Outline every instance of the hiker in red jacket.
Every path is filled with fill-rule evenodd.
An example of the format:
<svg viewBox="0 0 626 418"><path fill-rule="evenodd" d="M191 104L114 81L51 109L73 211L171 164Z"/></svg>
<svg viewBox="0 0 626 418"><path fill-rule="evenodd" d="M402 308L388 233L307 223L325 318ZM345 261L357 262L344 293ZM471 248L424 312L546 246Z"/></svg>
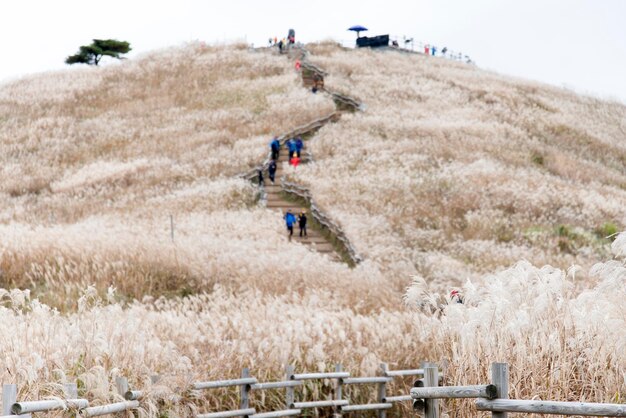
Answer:
<svg viewBox="0 0 626 418"><path fill-rule="evenodd" d="M448 303L458 303L463 304L463 298L459 291L455 289L450 292L450 302Z"/></svg>
<svg viewBox="0 0 626 418"><path fill-rule="evenodd" d="M299 156L298 158L297 152L294 152L292 157L289 162L291 166L297 167L300 162L301 162L301 158Z"/></svg>

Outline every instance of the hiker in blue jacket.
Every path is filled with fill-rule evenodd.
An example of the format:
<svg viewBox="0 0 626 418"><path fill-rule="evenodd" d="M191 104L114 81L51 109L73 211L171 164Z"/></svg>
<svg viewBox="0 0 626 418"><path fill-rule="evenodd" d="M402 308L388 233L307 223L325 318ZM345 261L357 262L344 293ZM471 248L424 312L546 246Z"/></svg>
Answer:
<svg viewBox="0 0 626 418"><path fill-rule="evenodd" d="M272 183L273 185L275 181L275 174L277 169L276 160L272 160L269 165L268 168L269 177Z"/></svg>
<svg viewBox="0 0 626 418"><path fill-rule="evenodd" d="M290 138L286 140L284 145L287 150L288 151L293 148L292 142L293 144L293 140L294 139ZM289 158L291 156L291 152L289 152L288 155Z"/></svg>
<svg viewBox="0 0 626 418"><path fill-rule="evenodd" d="M296 218L291 211L292 210L287 210L287 212L284 217L288 231L289 231L289 241L293 235L293 227L296 222Z"/></svg>
<svg viewBox="0 0 626 418"><path fill-rule="evenodd" d="M270 145L271 151L271 159L273 160L277 160L278 158L280 147L280 143L277 137L274 137L273 140Z"/></svg>
<svg viewBox="0 0 626 418"><path fill-rule="evenodd" d="M301 138L299 137L297 137L295 141L296 150L298 158L299 157L301 157L301 152L303 148L303 142Z"/></svg>
<svg viewBox="0 0 626 418"><path fill-rule="evenodd" d="M291 156L295 153L299 153L297 151L297 145L295 140L294 139L290 139L288 142L289 155Z"/></svg>

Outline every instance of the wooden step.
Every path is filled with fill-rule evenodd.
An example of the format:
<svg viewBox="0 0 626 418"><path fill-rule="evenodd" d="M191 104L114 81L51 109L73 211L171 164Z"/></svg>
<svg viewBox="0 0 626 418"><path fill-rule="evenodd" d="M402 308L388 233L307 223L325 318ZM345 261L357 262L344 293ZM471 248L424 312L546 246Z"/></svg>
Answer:
<svg viewBox="0 0 626 418"><path fill-rule="evenodd" d="M293 203L286 200L280 195L280 193L275 192L273 193L268 193L267 198L267 202L279 202L284 203L288 205Z"/></svg>
<svg viewBox="0 0 626 418"><path fill-rule="evenodd" d="M321 243L319 244L308 244L307 246L319 252L334 252L334 247L329 243ZM293 242L293 237L292 240Z"/></svg>
<svg viewBox="0 0 626 418"><path fill-rule="evenodd" d="M294 240L306 244L310 244L314 243L318 245L321 244L327 244L328 242L325 237L321 236L314 237L310 235L307 237L300 237L299 234L299 228L295 229L294 230Z"/></svg>
<svg viewBox="0 0 626 418"><path fill-rule="evenodd" d="M296 211L300 211L303 207L300 205L295 203L285 202L280 202L274 201L272 202L267 202L266 207L271 209L276 208L283 210L283 212L286 212L288 208L289 209L295 214Z"/></svg>

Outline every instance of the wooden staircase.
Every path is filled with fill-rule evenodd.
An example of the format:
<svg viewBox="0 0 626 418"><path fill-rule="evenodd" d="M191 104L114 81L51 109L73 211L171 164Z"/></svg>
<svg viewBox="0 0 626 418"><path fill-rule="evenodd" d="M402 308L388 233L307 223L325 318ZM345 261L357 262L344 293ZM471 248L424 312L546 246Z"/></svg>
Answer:
<svg viewBox="0 0 626 418"><path fill-rule="evenodd" d="M316 226L312 216L309 210L304 203L300 203L288 198L280 185L280 179L284 174L284 166L288 166L288 151L285 145L282 145L279 154L275 179L275 184L272 184L268 175L264 175L265 183L264 189L266 196L266 208L274 210L279 210L283 218L289 209L296 217L302 210L306 211L308 220L307 225L307 237L299 237L299 227L296 223L294 227L294 233L292 238L292 242L297 242L308 246L313 250L323 254L327 254L330 258L339 262L341 258L337 253L333 245L322 233ZM304 146L306 147L306 139L303 137ZM289 234L288 233L285 225L285 234ZM304 162L299 164L306 163L306 159Z"/></svg>
<svg viewBox="0 0 626 418"><path fill-rule="evenodd" d="M342 112L348 111L352 112L361 109L361 104L348 96L333 92L327 92L324 88L325 71L306 61L306 52L300 48L288 51L288 58L301 60L301 74L303 85L308 88L315 86L318 90L330 94L335 102L337 110L326 117L313 121L308 125L298 128L293 132L282 137L275 178L275 184L271 183L267 169L267 161L262 165L264 173L264 180L263 193L265 204L268 209L279 211L282 217L290 210L296 217L304 209L307 214L307 237L299 237L299 224L294 225L294 231L291 241L305 245L318 252L327 255L334 261L345 262L352 266L357 264L362 260L351 245L342 230L324 215L313 202L308 191L300 186L291 184L285 188L280 183L284 175L284 167L288 166L289 160L288 150L283 140L289 139L288 135L294 135L299 134L304 144L300 165L307 163L306 143L315 132L327 123L335 122L339 119ZM257 176L255 170L242 175L249 180L255 181ZM308 205L313 209L315 216L310 211ZM289 233L285 224L285 234Z"/></svg>

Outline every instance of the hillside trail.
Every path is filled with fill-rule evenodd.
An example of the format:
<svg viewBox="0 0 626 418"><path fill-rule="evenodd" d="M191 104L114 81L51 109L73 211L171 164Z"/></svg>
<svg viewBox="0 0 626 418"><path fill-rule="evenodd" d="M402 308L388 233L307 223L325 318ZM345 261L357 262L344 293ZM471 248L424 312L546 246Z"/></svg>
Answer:
<svg viewBox="0 0 626 418"><path fill-rule="evenodd" d="M264 188L266 197L266 208L274 210L280 210L283 218L289 209L296 217L303 210L306 212L308 220L307 225L307 237L299 237L299 228L297 224L294 227L294 233L292 238L292 242L297 242L308 246L312 249L320 253L329 255L332 260L340 261L341 257L337 254L333 245L322 233L318 225L313 221L308 205L288 196L283 190L279 182L284 176L289 158L288 151L285 146L281 146L279 157L277 161L276 184L271 184L270 179L266 179ZM302 154L302 162L299 164L306 164L310 159L305 156L308 139L303 138L304 148Z"/></svg>
<svg viewBox="0 0 626 418"><path fill-rule="evenodd" d="M299 234L299 225L295 224L291 242L308 246L311 250L327 255L331 260L339 262L344 261L352 266L361 261L341 229L317 208L308 190L297 185L286 182L286 175L289 165L289 153L284 141L299 136L302 140L304 145L301 155L300 165L306 164L312 161L312 156L309 150L308 143L313 140L317 131L328 123L332 123L339 120L343 112L359 109L361 105L356 100L334 93L326 91L323 83L325 72L321 69L307 62L306 58L307 52L302 48L291 50L287 57L301 62L300 74L304 87L310 90L314 85L318 90L318 94L330 94L338 108L329 116L313 121L309 125L297 129L279 138L281 145L277 162L276 180L275 184L270 183L269 176L264 174L264 186L261 186L261 195L266 207L280 212L284 221L285 215L289 209L296 217L304 210L308 218L307 227L307 236L302 238ZM261 167L266 171L268 160ZM285 225L285 235L287 230Z"/></svg>

